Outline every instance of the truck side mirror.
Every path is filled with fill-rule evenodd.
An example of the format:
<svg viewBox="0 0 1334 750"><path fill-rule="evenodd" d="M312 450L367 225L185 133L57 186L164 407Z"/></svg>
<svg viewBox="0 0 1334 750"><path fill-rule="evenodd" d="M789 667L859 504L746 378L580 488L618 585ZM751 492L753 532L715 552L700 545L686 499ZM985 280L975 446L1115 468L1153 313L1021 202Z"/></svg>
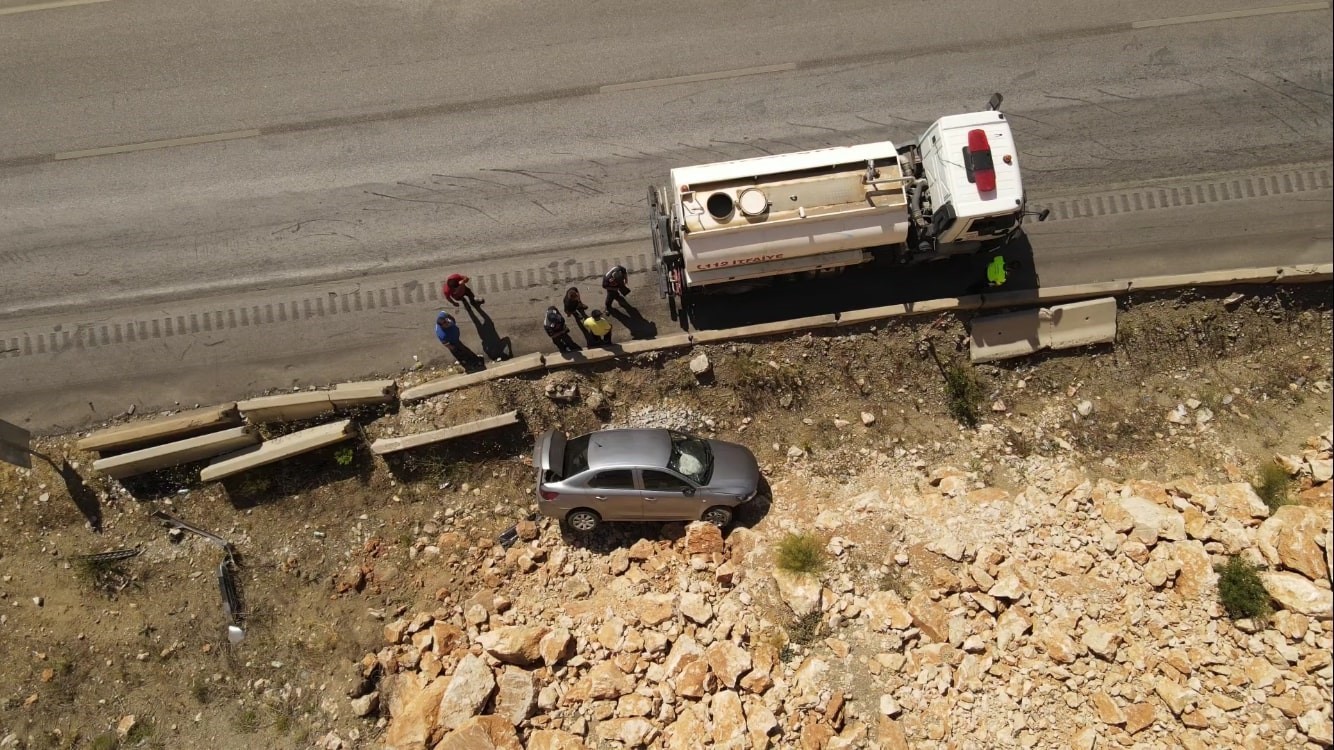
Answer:
<svg viewBox="0 0 1334 750"><path fill-rule="evenodd" d="M988 110L998 110L1003 100L1002 94L998 93L993 93L988 103Z"/></svg>

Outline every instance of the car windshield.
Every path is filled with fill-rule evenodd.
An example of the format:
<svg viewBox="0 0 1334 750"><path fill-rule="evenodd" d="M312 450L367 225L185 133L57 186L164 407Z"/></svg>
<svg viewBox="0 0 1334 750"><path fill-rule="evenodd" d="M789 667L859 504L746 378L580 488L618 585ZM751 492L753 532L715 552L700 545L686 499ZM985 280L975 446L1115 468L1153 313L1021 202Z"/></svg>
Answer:
<svg viewBox="0 0 1334 750"><path fill-rule="evenodd" d="M667 467L685 476L697 484L704 485L708 483L713 467L713 457L707 441L687 435L673 432L671 436L672 448Z"/></svg>
<svg viewBox="0 0 1334 750"><path fill-rule="evenodd" d="M573 477L589 469L588 454L588 448L591 435L584 435L566 441L563 463L563 477Z"/></svg>

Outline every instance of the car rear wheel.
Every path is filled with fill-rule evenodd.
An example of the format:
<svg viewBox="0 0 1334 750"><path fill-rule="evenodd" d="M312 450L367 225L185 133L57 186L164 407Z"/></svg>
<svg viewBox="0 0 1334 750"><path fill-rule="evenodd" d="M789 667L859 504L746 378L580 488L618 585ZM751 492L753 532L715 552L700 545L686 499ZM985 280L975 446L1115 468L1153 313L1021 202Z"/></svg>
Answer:
<svg viewBox="0 0 1334 750"><path fill-rule="evenodd" d="M701 520L721 528L725 527L731 522L733 515L732 511L726 507L718 506L714 506L705 511L701 518Z"/></svg>
<svg viewBox="0 0 1334 750"><path fill-rule="evenodd" d="M566 522L574 531L585 534L594 531L599 525L601 520L597 513L586 509L578 509L568 514L566 518Z"/></svg>

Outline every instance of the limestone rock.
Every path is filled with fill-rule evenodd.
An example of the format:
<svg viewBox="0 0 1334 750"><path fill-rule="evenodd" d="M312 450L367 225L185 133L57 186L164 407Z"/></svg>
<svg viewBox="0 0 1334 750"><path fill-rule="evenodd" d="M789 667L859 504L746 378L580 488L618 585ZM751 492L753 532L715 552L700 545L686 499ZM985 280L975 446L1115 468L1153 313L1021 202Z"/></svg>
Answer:
<svg viewBox="0 0 1334 750"><path fill-rule="evenodd" d="M1091 726L1086 726L1074 732L1069 741L1069 746L1071 750L1094 750L1098 737L1096 730Z"/></svg>
<svg viewBox="0 0 1334 750"><path fill-rule="evenodd" d="M996 632L997 646L1000 651L1005 651L1016 639L1029 631L1032 626L1032 619L1023 608L1018 606L1012 606L1004 611L997 620Z"/></svg>
<svg viewBox="0 0 1334 750"><path fill-rule="evenodd" d="M544 729L533 731L528 740L527 750L588 750L588 748L578 736L565 731Z"/></svg>
<svg viewBox="0 0 1334 750"><path fill-rule="evenodd" d="M637 599L635 612L641 624L650 627L654 627L672 618L676 607L674 595L668 594L648 594Z"/></svg>
<svg viewBox="0 0 1334 750"><path fill-rule="evenodd" d="M453 674L449 679L448 686L439 700L438 724L447 731L458 728L468 719L477 715L486 704L496 687L494 676L484 660L477 656L470 654L462 659Z"/></svg>
<svg viewBox="0 0 1334 750"><path fill-rule="evenodd" d="M494 714L502 717L517 726L532 715L536 708L536 681L533 673L519 667L505 667L497 681L498 689L495 702Z"/></svg>
<svg viewBox="0 0 1334 750"><path fill-rule="evenodd" d="M812 575L795 573L777 568L773 573L781 597L798 617L820 610L821 591L822 587L820 581Z"/></svg>
<svg viewBox="0 0 1334 750"><path fill-rule="evenodd" d="M1172 559L1162 559L1149 562L1144 568L1144 578L1152 586L1159 588L1165 585L1168 580L1173 579L1182 567L1179 561Z"/></svg>
<svg viewBox="0 0 1334 750"><path fill-rule="evenodd" d="M912 597L907 605L907 610L911 613L913 624L920 629L925 636L938 643L948 642L950 613L937 602L932 601L927 592L923 591Z"/></svg>
<svg viewBox="0 0 1334 750"><path fill-rule="evenodd" d="M717 641L705 649L705 658L710 668L724 687L729 690L735 689L741 676L753 669L751 654L731 641Z"/></svg>
<svg viewBox="0 0 1334 750"><path fill-rule="evenodd" d="M991 597L1013 601L1022 598L1026 591L1018 576L1011 572L1005 572L986 593Z"/></svg>
<svg viewBox="0 0 1334 750"><path fill-rule="evenodd" d="M712 369L712 364L706 354L701 354L689 360L689 370L697 377L701 377L708 374Z"/></svg>
<svg viewBox="0 0 1334 750"><path fill-rule="evenodd" d="M1092 697L1092 702L1099 718L1103 723L1111 725L1124 725L1127 721L1127 717L1110 695L1101 690L1094 693Z"/></svg>
<svg viewBox="0 0 1334 750"><path fill-rule="evenodd" d="M861 422L866 426L870 426L875 423L876 419L875 415L871 412L862 411L860 415Z"/></svg>
<svg viewBox="0 0 1334 750"><path fill-rule="evenodd" d="M863 611L874 630L882 632L887 629L904 630L912 625L912 615L904 605L896 593L889 591L876 591L869 595Z"/></svg>
<svg viewBox="0 0 1334 750"><path fill-rule="evenodd" d="M1289 505L1280 507L1273 515L1262 523L1257 533L1257 545L1270 564L1298 572L1311 579L1324 579L1329 575L1324 552L1316 542L1328 525L1328 516L1306 506Z"/></svg>
<svg viewBox="0 0 1334 750"><path fill-rule="evenodd" d="M731 690L724 690L713 695L710 709L714 747L722 748L726 747L745 748L746 723L741 700L738 694Z"/></svg>
<svg viewBox="0 0 1334 750"><path fill-rule="evenodd" d="M588 673L586 677L589 686L588 697L592 700L613 700L632 691L634 687L633 681L618 667L614 661L604 661L595 665Z"/></svg>
<svg viewBox="0 0 1334 750"><path fill-rule="evenodd" d="M641 717L632 717L628 718L614 718L602 721L598 724L596 730L597 737L604 742L619 742L626 747L633 748L642 747L648 743L655 734L656 730L651 722Z"/></svg>
<svg viewBox="0 0 1334 750"><path fill-rule="evenodd" d="M707 625L713 618L714 614L713 609L702 594L688 592L681 595L679 606L681 613L690 620L700 625Z"/></svg>
<svg viewBox="0 0 1334 750"><path fill-rule="evenodd" d="M477 640L491 656L502 662L523 667L535 666L543 661L540 646L543 638L550 632L550 628L530 626L507 626L481 634Z"/></svg>
<svg viewBox="0 0 1334 750"><path fill-rule="evenodd" d="M513 726L501 716L472 716L462 722L459 726L446 734L436 746L437 749L444 748L451 750L524 750Z"/></svg>
<svg viewBox="0 0 1334 750"><path fill-rule="evenodd" d="M351 711L354 716L363 717L370 715L378 709L380 692L373 691L367 694L351 700L350 705Z"/></svg>
<svg viewBox="0 0 1334 750"><path fill-rule="evenodd" d="M708 555L724 552L724 543L721 531L718 527L706 522L697 521L689 524L686 529L685 550L687 555L703 554Z"/></svg>
<svg viewBox="0 0 1334 750"><path fill-rule="evenodd" d="M1295 573L1281 571L1261 573L1261 577L1264 587L1275 600L1286 609L1320 619L1329 619L1334 613L1334 594L1331 590L1318 587L1305 577Z"/></svg>
<svg viewBox="0 0 1334 750"><path fill-rule="evenodd" d="M1129 538L1152 547L1160 539L1178 541L1186 539L1185 521L1180 513L1172 509L1137 496L1119 499L1119 507L1132 518L1133 524Z"/></svg>
<svg viewBox="0 0 1334 750"><path fill-rule="evenodd" d="M564 628L555 628L543 635L538 644L538 653L542 663L548 666L554 666L573 656L575 652L575 643L571 632Z"/></svg>
<svg viewBox="0 0 1334 750"><path fill-rule="evenodd" d="M1152 703L1142 702L1128 705L1124 712L1126 716L1125 730L1132 735L1136 734L1152 725L1156 720L1156 710Z"/></svg>
<svg viewBox="0 0 1334 750"><path fill-rule="evenodd" d="M953 534L945 530L927 548L931 551L941 555L957 563L963 560L965 552L965 545Z"/></svg>
<svg viewBox="0 0 1334 750"><path fill-rule="evenodd" d="M1268 508L1249 483L1240 482L1210 487L1217 500L1217 514L1225 518L1229 518L1248 525L1252 519L1261 519L1269 517Z"/></svg>
<svg viewBox="0 0 1334 750"><path fill-rule="evenodd" d="M701 740L710 735L710 730L707 720L697 715L692 704L678 713L676 719L666 730L666 745L669 750L696 750L702 744Z"/></svg>
<svg viewBox="0 0 1334 750"><path fill-rule="evenodd" d="M1199 695L1191 690L1181 686L1166 677L1159 677L1154 686L1155 692L1176 716L1181 716L1184 711L1194 705L1198 701Z"/></svg>
<svg viewBox="0 0 1334 750"><path fill-rule="evenodd" d="M1119 633L1104 628L1095 624L1087 627L1081 639L1082 644L1091 652L1104 659L1110 661L1114 660L1120 643L1122 639Z"/></svg>
<svg viewBox="0 0 1334 750"><path fill-rule="evenodd" d="M385 746L394 750L424 750L438 719L442 697L446 692L449 682L447 678L438 678L423 688L404 704L389 725L385 738Z"/></svg>

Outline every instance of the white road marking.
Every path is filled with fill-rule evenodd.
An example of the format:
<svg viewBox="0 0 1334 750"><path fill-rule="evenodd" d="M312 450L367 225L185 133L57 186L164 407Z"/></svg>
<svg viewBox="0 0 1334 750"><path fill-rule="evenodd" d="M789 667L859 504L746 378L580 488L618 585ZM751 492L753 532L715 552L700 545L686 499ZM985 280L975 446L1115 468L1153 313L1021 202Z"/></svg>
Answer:
<svg viewBox="0 0 1334 750"><path fill-rule="evenodd" d="M0 15L6 15L76 6L86 5L105 2L110 0L53 0L55 1L7 8L0 8Z"/></svg>
<svg viewBox="0 0 1334 750"><path fill-rule="evenodd" d="M755 67L650 80L600 86L599 93L607 93L643 89L681 84L748 76L777 72L791 71L797 67L795 63L785 63L781 64Z"/></svg>
<svg viewBox="0 0 1334 750"><path fill-rule="evenodd" d="M1206 22L1269 15L1324 10L1329 7L1329 2L1310 2L1250 9L1185 16L1132 22L1130 28L1137 29Z"/></svg>
<svg viewBox="0 0 1334 750"><path fill-rule="evenodd" d="M262 131L255 129L162 140L98 148L55 153L52 157L56 160L65 160L133 152L248 138L259 136Z"/></svg>

